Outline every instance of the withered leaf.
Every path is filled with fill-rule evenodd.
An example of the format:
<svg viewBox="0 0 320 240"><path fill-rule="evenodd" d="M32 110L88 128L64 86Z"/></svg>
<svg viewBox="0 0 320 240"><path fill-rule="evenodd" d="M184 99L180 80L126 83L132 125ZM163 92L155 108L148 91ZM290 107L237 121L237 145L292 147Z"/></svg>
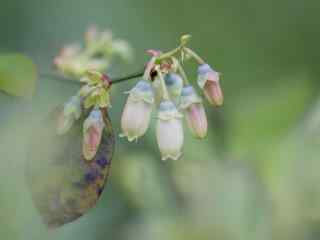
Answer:
<svg viewBox="0 0 320 240"><path fill-rule="evenodd" d="M84 118L77 120L66 134L62 135L58 135L56 131L58 113L63 110L60 107L49 119L39 124L30 139L30 149L26 166L26 180L31 193L34 204L38 210L44 222L51 228L55 228L74 221L83 215L95 205L99 198L105 186L108 175L110 170L111 162L114 150L115 140L111 123L106 110L104 113L104 119L106 126L103 133L102 140L96 155L92 161L86 161L82 155L82 126Z"/></svg>

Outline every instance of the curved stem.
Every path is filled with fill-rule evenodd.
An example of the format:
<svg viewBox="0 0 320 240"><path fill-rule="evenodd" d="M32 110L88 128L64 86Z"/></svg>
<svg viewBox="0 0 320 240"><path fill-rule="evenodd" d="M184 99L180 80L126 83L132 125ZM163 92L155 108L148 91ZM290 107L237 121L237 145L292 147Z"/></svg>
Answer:
<svg viewBox="0 0 320 240"><path fill-rule="evenodd" d="M170 100L169 94L167 88L165 84L165 80L164 80L163 76L159 67L156 68L159 78L160 78L160 82L163 92L163 99L166 100Z"/></svg>
<svg viewBox="0 0 320 240"><path fill-rule="evenodd" d="M178 70L180 73L183 79L185 85L189 85L189 81L187 76L180 62L174 57L172 57L173 62L176 64L177 64Z"/></svg>
<svg viewBox="0 0 320 240"><path fill-rule="evenodd" d="M158 65L161 61L172 57L178 53L182 50L183 50L186 44L187 44L191 37L192 36L188 34L184 34L180 39L180 45L176 48L166 53L161 54L160 56L156 58L156 62Z"/></svg>
<svg viewBox="0 0 320 240"><path fill-rule="evenodd" d="M156 63L158 63L162 61L163 60L170 58L176 54L180 51L181 51L182 46L181 48L181 46L178 47L166 53L162 54L158 57L156 59Z"/></svg>
<svg viewBox="0 0 320 240"><path fill-rule="evenodd" d="M118 78L115 78L111 80L111 84L115 84L126 81L140 77L142 77L144 73L143 71L139 71L139 72L132 74L130 74L130 75Z"/></svg>
<svg viewBox="0 0 320 240"><path fill-rule="evenodd" d="M201 65L206 63L198 54L189 48L184 47L186 48L182 49L189 55L197 61L197 63Z"/></svg>
<svg viewBox="0 0 320 240"><path fill-rule="evenodd" d="M64 76L61 76L57 74L51 73L40 73L39 76L47 78L50 78L63 81L66 80L76 84L82 84L81 82L73 78L69 78ZM139 72L128 75L123 77L115 78L110 81L112 83L110 84L115 84L119 83L133 79L140 77L142 77L144 73L143 71L139 71Z"/></svg>

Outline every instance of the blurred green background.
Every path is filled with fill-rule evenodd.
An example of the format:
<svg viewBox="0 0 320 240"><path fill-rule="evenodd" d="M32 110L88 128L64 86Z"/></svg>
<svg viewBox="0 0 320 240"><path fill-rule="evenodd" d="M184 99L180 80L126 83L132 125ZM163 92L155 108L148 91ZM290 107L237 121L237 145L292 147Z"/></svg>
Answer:
<svg viewBox="0 0 320 240"><path fill-rule="evenodd" d="M135 49L135 61L130 65L118 64L111 69L111 76L123 75L139 70L147 59L145 50L151 48L167 50L175 47L180 35L186 33L194 35L191 44L214 68L223 73L222 85L225 93L225 105L219 111L207 106L210 127L208 137L202 141L194 140L187 130L183 158L178 161L161 162L156 144L155 133L153 128L137 143L129 144L123 139L118 138L110 180L97 206L79 220L57 230L47 231L33 205L25 183L23 170L26 158L27 144L36 130L36 121L45 117L53 107L64 102L76 91L77 87L67 82L41 77L38 82L36 95L31 99L25 100L0 93L0 239L18 240L23 239L95 240L110 239L151 240L166 239L170 240L217 239L260 239L320 239L320 164L319 159L320 129L320 103L318 99L320 68L320 23L319 18L320 2L315 0L304 1L292 0L205 0L199 1L106 0L76 1L20 0L2 1L0 3L0 53L21 52L28 55L37 63L39 72L47 73L51 71L52 58L64 44L81 39L86 28L92 24L111 29L116 36L127 39ZM112 103L111 115L116 133L120 134L119 119L126 98L122 93L133 85L134 81L116 87L112 93ZM195 65L189 64L188 73L195 79Z"/></svg>

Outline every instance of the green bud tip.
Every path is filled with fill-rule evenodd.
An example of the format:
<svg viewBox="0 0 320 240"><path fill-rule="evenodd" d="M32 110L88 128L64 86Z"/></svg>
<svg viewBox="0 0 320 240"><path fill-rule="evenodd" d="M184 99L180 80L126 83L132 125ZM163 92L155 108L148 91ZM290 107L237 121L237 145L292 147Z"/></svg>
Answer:
<svg viewBox="0 0 320 240"><path fill-rule="evenodd" d="M94 82L98 82L102 80L102 74L100 72L92 70L88 70L86 72L86 76L92 81Z"/></svg>
<svg viewBox="0 0 320 240"><path fill-rule="evenodd" d="M184 34L186 35L182 35L180 39L181 45L186 45L190 40L192 36L189 34Z"/></svg>

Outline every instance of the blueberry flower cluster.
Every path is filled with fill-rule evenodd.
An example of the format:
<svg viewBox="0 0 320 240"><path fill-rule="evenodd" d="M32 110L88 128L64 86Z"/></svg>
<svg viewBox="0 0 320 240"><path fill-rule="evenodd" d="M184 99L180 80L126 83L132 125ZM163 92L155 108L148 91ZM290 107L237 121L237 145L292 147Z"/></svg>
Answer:
<svg viewBox="0 0 320 240"><path fill-rule="evenodd" d="M129 141L135 140L145 134L150 124L151 114L154 107L158 109L156 129L156 136L162 159L165 160L170 158L176 160L181 156L184 137L182 118L185 117L188 127L193 135L197 138L202 138L206 137L208 124L205 109L201 98L194 87L190 83L183 68L183 62L189 59L194 59L198 64L198 75L197 84L210 104L216 107L223 105L223 94L220 85L220 74L214 70L197 54L186 45L191 36L186 35L181 38L181 44L175 49L166 53L154 50L147 51L151 54L151 58L147 65L142 80L139 81L134 88L127 92L129 96L123 111L121 122L122 132L120 136L127 137Z"/></svg>
<svg viewBox="0 0 320 240"><path fill-rule="evenodd" d="M94 70L102 72L106 70L110 65L111 62L114 57L119 57L124 60L128 61L132 59L132 50L129 44L125 41L121 39L114 39L111 32L107 30L99 32L95 26L91 26L86 32L84 38L84 45L82 46L76 43L65 46L60 52L58 56L55 57L54 61L54 65L59 72L65 76L78 79L84 75L87 70Z"/></svg>
<svg viewBox="0 0 320 240"><path fill-rule="evenodd" d="M126 137L130 142L136 140L145 134L150 124L153 109L157 107L156 137L160 152L163 160L170 159L177 160L181 156L184 139L183 118L185 118L187 125L194 137L201 139L205 138L207 134L208 124L202 97L198 93L193 85L189 81L183 67L184 62L191 59L195 60L198 65L197 85L209 103L217 108L223 104L223 95L220 84L220 75L194 51L186 46L191 36L185 35L181 39L178 47L166 53L154 49L147 52L152 56L145 67L144 73L111 81L108 76L103 74L98 71L81 68L81 72L72 72L80 75L80 82L84 84L77 94L65 104L58 121L57 133L61 135L66 133L79 118L83 115L87 116L83 123L83 156L88 161L93 159L99 146L105 125L103 119L103 113L111 106L109 95L111 84L131 79L138 76L143 77L130 91L126 92L128 96L121 119L122 137ZM95 54L88 54L93 58L97 53L105 54L111 51L117 51L125 55L126 51L124 45L115 47L107 47L106 33L97 33L95 29L90 29L86 35L87 51ZM69 62L84 60L81 56ZM76 68L67 68L63 70L67 73L70 69ZM89 62L94 59L86 58Z"/></svg>

